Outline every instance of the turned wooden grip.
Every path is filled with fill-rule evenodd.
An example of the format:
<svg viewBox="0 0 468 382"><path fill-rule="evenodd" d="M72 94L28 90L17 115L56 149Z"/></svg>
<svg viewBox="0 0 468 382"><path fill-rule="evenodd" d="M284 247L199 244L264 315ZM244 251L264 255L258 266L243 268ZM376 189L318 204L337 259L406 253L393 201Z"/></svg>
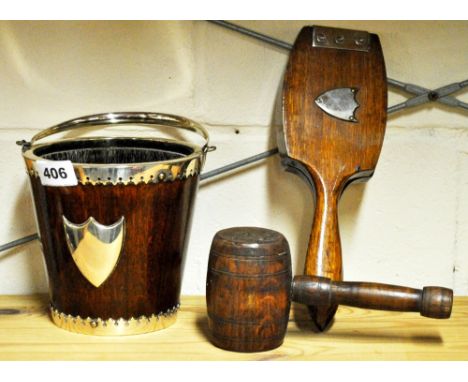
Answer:
<svg viewBox="0 0 468 382"><path fill-rule="evenodd" d="M423 316L431 318L444 319L450 317L453 303L453 291L447 288L430 286L422 288L422 290L387 284L364 282L347 282L333 281L327 278L315 276L297 276L293 278L292 293L292 301L309 305L324 306L339 304L371 309L398 311L408 311L419 312Z"/></svg>

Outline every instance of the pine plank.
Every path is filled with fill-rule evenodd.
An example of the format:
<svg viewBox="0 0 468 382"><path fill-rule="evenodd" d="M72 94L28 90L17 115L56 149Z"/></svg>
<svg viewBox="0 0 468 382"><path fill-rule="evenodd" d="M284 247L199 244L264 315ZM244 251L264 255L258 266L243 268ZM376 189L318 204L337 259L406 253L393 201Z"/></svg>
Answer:
<svg viewBox="0 0 468 382"><path fill-rule="evenodd" d="M325 333L315 333L311 331L306 310L303 306L293 305L287 334L283 346L271 351L260 353L233 353L216 348L209 341L204 296L186 296L182 298L182 306L176 324L167 329L154 333L125 337L98 337L75 334L56 328L47 315L47 296L43 295L25 296L0 296L0 360L468 360L468 297L456 297L451 320L433 320L424 318L415 313L383 312L340 306L333 327Z"/></svg>

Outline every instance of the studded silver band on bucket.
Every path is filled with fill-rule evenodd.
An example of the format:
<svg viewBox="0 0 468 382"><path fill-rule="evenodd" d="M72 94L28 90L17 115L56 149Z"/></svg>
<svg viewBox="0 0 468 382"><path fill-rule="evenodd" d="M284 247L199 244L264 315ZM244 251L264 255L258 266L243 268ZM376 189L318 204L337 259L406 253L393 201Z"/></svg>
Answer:
<svg viewBox="0 0 468 382"><path fill-rule="evenodd" d="M115 319L110 318L105 320L98 318L83 318L79 316L74 316L61 312L50 304L50 314L53 322L59 327L66 330L77 333L91 335L103 336L114 335L130 335L147 333L163 329L168 327L175 323L179 306L178 304L172 308L158 314L154 314L150 316L140 316L136 318L124 319L123 318Z"/></svg>
<svg viewBox="0 0 468 382"><path fill-rule="evenodd" d="M114 185L118 184L127 185L145 183L150 183L169 182L184 179L199 174L203 166L204 154L199 147L183 142L184 146L192 146L195 152L185 157L158 162L123 164L98 164L72 163L78 183L86 185ZM40 158L32 152L36 149L48 144L35 145L23 154L26 162L27 171L29 175L39 177L34 164ZM71 139L74 141L84 140L88 141L93 140L101 140L113 138L94 137L94 138ZM163 140L168 142L181 143L180 141L170 140ZM159 137L157 141L163 141ZM150 140L150 138L145 138L145 140ZM68 140L60 140L63 142Z"/></svg>

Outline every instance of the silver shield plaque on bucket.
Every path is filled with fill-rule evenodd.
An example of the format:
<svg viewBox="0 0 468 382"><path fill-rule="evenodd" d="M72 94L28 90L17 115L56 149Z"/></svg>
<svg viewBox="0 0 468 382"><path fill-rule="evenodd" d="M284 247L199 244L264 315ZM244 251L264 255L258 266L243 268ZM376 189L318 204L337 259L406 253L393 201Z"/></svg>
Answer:
<svg viewBox="0 0 468 382"><path fill-rule="evenodd" d="M82 224L75 224L71 222L64 216L62 215L67 244L74 261L80 271L87 280L97 288L110 276L118 261L123 244L125 227L125 220L123 216L115 223L107 226L99 223L92 216Z"/></svg>

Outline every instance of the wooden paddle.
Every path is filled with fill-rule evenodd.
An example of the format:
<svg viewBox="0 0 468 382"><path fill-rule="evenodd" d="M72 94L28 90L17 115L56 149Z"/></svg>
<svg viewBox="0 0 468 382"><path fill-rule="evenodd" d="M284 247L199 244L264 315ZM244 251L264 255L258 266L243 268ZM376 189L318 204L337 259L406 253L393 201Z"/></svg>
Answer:
<svg viewBox="0 0 468 382"><path fill-rule="evenodd" d="M372 176L382 147L386 124L387 88L384 60L378 36L365 32L323 27L304 27L299 34L291 52L284 80L283 97L283 136L278 140L282 162L288 170L300 174L315 191L316 206L305 265L305 274L327 277L335 281L342 280L342 259L337 210L338 201L344 189L353 181L366 180ZM319 330L323 330L330 324L338 305L309 307L311 317Z"/></svg>

